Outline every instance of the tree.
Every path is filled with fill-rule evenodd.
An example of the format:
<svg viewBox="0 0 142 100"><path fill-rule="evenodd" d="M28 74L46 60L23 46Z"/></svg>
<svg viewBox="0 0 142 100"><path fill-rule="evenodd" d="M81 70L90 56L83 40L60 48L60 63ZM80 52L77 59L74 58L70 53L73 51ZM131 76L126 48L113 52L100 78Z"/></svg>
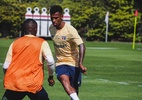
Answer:
<svg viewBox="0 0 142 100"><path fill-rule="evenodd" d="M73 1L65 0L64 1L62 5L65 6L67 5L70 10L71 15L71 19L72 25L76 27L78 30L81 36L85 36L86 38L86 34L89 38L95 38L95 37L102 40L104 37L104 30L105 32L104 23L104 16L106 12L105 13L105 8L103 8L103 3L101 2L102 0L101 1L95 0L81 0L77 2L78 1L71 2Z"/></svg>
<svg viewBox="0 0 142 100"><path fill-rule="evenodd" d="M133 5L133 1L131 0L128 1L124 0L118 0L112 1L114 0L109 0L107 1L109 5L109 7L108 8L110 12L110 24L109 29L110 29L109 31L111 35L112 33L111 38L114 39L121 40L132 41L133 33L134 17L133 10L134 12Z"/></svg>
<svg viewBox="0 0 142 100"><path fill-rule="evenodd" d="M81 30L87 30L87 36L87 37L99 40L104 40L105 38L105 28L106 26L104 22L106 12L109 11L110 15L109 16L109 31L108 36L110 41L113 40L121 41L122 40L128 41L132 41L133 34L134 16L134 12L135 10L134 5L134 0L94 0L78 0L80 1L72 0L64 0L63 5L64 6L68 6L71 11L72 24L79 30L80 34L82 34L82 32ZM141 4L140 1L138 0L139 2L138 4ZM137 18L140 19L140 16ZM138 19L138 23L139 25L139 21ZM135 6L138 7L137 5Z"/></svg>
<svg viewBox="0 0 142 100"><path fill-rule="evenodd" d="M1 4L0 7L0 18L1 16L0 23L0 28L1 26L0 32L2 35L2 37L8 37L6 36L15 37L19 36L19 33L21 29L21 25L24 20L25 20L25 16L26 8L29 6L36 7L34 6L39 4L35 2L31 2L25 3L25 1L20 2L16 0L1 0L0 3Z"/></svg>
<svg viewBox="0 0 142 100"><path fill-rule="evenodd" d="M76 27L78 31L81 36L93 40L104 41L105 37L106 24L104 23L106 12L109 11L109 24L108 39L109 41L113 40L122 41L132 41L133 34L134 16L134 12L136 9L140 12L137 18L138 19L137 30L137 41L142 41L142 23L141 18L142 6L140 5L142 2L141 0L86 0L36 0L1 0L0 3L0 18L1 16L0 23L0 28L1 26L0 33L5 37L8 35L17 36L21 27L21 23L24 21L25 17L26 10L27 6L32 8L37 7L41 8L44 7L48 8L48 12L50 7L51 6L57 4L61 5L64 8L69 8L71 16L71 24Z"/></svg>
<svg viewBox="0 0 142 100"><path fill-rule="evenodd" d="M0 24L1 30L0 31L4 34L2 35L7 36L7 34L10 35L11 30L15 28L15 26L18 30L19 28L19 23L17 22L21 21L21 18L19 17L20 13L17 12L20 10L18 6L15 6L16 2L15 0L7 1L9 0L1 0L0 3L1 3L0 8L1 8L0 11L0 17L3 19L0 19Z"/></svg>

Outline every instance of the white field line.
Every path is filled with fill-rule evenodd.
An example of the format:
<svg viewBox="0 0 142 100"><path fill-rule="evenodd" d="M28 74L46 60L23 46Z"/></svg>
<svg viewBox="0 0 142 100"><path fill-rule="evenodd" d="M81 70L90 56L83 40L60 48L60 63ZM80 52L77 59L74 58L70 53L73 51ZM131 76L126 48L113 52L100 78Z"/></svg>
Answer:
<svg viewBox="0 0 142 100"><path fill-rule="evenodd" d="M85 47L88 49L94 49L105 50L118 49L118 48L106 47Z"/></svg>
<svg viewBox="0 0 142 100"><path fill-rule="evenodd" d="M105 79L97 79L93 80L84 80L81 82L83 82L96 83L94 82L99 81L106 83L114 83L124 85L130 85L134 82L128 83L130 82L121 82L113 81ZM142 85L137 85L138 87L142 87Z"/></svg>
<svg viewBox="0 0 142 100"><path fill-rule="evenodd" d="M96 81L100 81L106 83L115 83L125 85L130 85L130 83L126 82L120 82L112 81L104 79L97 79L95 80L82 80L83 83L95 83ZM1 80L0 78L0 82L3 82L2 78ZM140 87L142 87L142 85L137 85ZM55 81L58 82L60 81Z"/></svg>
<svg viewBox="0 0 142 100"><path fill-rule="evenodd" d="M137 50L142 50L142 48L137 48Z"/></svg>
<svg viewBox="0 0 142 100"><path fill-rule="evenodd" d="M105 79L97 79L97 80L105 82L111 82L124 85L129 85L131 83L125 82L121 82L113 81Z"/></svg>
<svg viewBox="0 0 142 100"><path fill-rule="evenodd" d="M103 50L110 50L115 49L119 49L119 48L107 47L86 47L86 49L90 49ZM135 50L142 50L142 48L138 48Z"/></svg>
<svg viewBox="0 0 142 100"><path fill-rule="evenodd" d="M98 79L94 80L82 80L83 83L97 83L95 82L100 81L106 83L114 83L124 85L131 85L132 81L131 83L126 82L122 82L112 81L105 79ZM2 84L3 83L3 79L0 79L0 83ZM142 85L135 85L137 86L142 88ZM55 81L58 83L59 83L59 81Z"/></svg>
<svg viewBox="0 0 142 100"><path fill-rule="evenodd" d="M121 82L113 81L105 79L97 79L95 80L83 80L83 82L95 83L96 81L100 81L109 83L112 82L110 83L115 83L125 85L130 85L130 83L126 82ZM4 65L2 64L4 63L0 63L0 66ZM142 85L138 85L136 86L142 87ZM4 81L0 79L0 82L2 82ZM85 78L88 78L84 76L82 76ZM131 83L132 83L132 82L131 81Z"/></svg>
<svg viewBox="0 0 142 100"><path fill-rule="evenodd" d="M142 87L142 85L137 85L140 87Z"/></svg>
<svg viewBox="0 0 142 100"><path fill-rule="evenodd" d="M0 66L4 65L2 64L4 63L0 63Z"/></svg>

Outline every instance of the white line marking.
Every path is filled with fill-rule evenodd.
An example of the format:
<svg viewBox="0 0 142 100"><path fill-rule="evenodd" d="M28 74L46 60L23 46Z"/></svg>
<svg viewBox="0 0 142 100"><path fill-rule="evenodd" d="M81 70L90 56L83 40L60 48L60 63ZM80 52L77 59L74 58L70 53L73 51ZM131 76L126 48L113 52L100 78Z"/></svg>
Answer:
<svg viewBox="0 0 142 100"><path fill-rule="evenodd" d="M137 50L142 50L142 48L137 48Z"/></svg>
<svg viewBox="0 0 142 100"><path fill-rule="evenodd" d="M124 85L131 85L132 83L133 82L128 83L130 82L121 82L113 81L105 79L96 79L92 80L83 80L83 82L87 82L94 83L97 81L99 81L107 83L114 83ZM142 85L137 85L135 86L142 87Z"/></svg>
<svg viewBox="0 0 142 100"><path fill-rule="evenodd" d="M94 49L105 50L118 49L118 48L106 47L85 47L88 49Z"/></svg>
<svg viewBox="0 0 142 100"><path fill-rule="evenodd" d="M137 85L140 87L142 87L142 85Z"/></svg>
<svg viewBox="0 0 142 100"><path fill-rule="evenodd" d="M129 85L131 83L125 82L115 82L119 84Z"/></svg>
<svg viewBox="0 0 142 100"><path fill-rule="evenodd" d="M4 65L2 64L4 63L0 63L0 66Z"/></svg>

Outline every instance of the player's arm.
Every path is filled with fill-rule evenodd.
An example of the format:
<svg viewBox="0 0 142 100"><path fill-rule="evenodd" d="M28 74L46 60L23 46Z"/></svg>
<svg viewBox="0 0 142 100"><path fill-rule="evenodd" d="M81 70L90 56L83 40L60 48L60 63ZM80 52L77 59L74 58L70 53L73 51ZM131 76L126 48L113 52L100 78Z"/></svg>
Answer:
<svg viewBox="0 0 142 100"><path fill-rule="evenodd" d="M87 68L83 66L83 60L85 55L85 51L86 49L82 39L81 38L78 33L76 29L72 27L71 28L69 32L72 34L73 41L78 45L79 49L79 60L78 65L80 69L83 74L86 74Z"/></svg>
<svg viewBox="0 0 142 100"><path fill-rule="evenodd" d="M85 51L86 49L84 43L83 43L79 45L79 60L78 65L80 68L82 73L85 74L86 74L87 68L83 66L83 60L85 55Z"/></svg>
<svg viewBox="0 0 142 100"><path fill-rule="evenodd" d="M44 57L46 58L45 59L47 63L48 69L49 78L48 79L49 85L52 86L56 83L55 82L53 78L54 71L55 67L55 63L53 57L54 56L48 55Z"/></svg>
<svg viewBox="0 0 142 100"><path fill-rule="evenodd" d="M3 65L3 69L4 75L6 73L8 66L9 68L10 62L5 61Z"/></svg>
<svg viewBox="0 0 142 100"><path fill-rule="evenodd" d="M4 74L5 74L11 62L12 58L12 48L13 42L10 46L8 51L6 57L5 61L3 65L3 70Z"/></svg>
<svg viewBox="0 0 142 100"><path fill-rule="evenodd" d="M55 66L55 62L51 52L51 50L47 42L44 42L43 45L43 56L47 63L48 72L49 76L48 81L50 86L52 86L56 83L55 82L53 78Z"/></svg>

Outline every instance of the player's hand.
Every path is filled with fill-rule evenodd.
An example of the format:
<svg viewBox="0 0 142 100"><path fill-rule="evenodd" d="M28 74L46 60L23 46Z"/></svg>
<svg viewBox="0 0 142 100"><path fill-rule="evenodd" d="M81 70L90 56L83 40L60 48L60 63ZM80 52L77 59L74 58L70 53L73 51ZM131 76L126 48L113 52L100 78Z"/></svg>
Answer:
<svg viewBox="0 0 142 100"><path fill-rule="evenodd" d="M81 71L83 74L87 74L87 68L85 67L81 64L80 63L79 67Z"/></svg>
<svg viewBox="0 0 142 100"><path fill-rule="evenodd" d="M49 82L49 86L53 86L55 83L54 78L53 80L53 76L49 76L48 81Z"/></svg>

